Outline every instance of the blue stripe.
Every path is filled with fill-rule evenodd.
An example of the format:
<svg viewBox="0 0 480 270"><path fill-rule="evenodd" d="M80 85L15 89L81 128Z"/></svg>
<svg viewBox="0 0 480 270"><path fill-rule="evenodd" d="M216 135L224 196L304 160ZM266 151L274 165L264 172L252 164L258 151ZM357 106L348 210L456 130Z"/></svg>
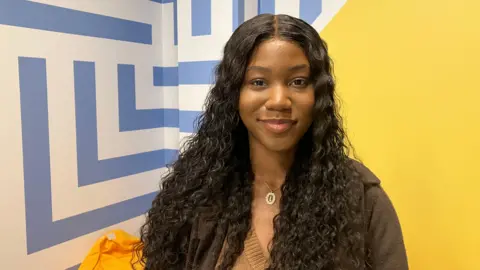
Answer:
<svg viewBox="0 0 480 270"><path fill-rule="evenodd" d="M179 84L184 84L188 85L195 84L210 84L214 83L215 74L214 72L216 67L219 62L217 61L195 61L193 62L179 62Z"/></svg>
<svg viewBox="0 0 480 270"><path fill-rule="evenodd" d="M22 0L14 1L0 1L0 24L37 29L70 34L102 38L146 44L152 44L152 26L148 24L80 11L38 3Z"/></svg>
<svg viewBox="0 0 480 270"><path fill-rule="evenodd" d="M153 85L156 86L178 86L178 67L153 67Z"/></svg>
<svg viewBox="0 0 480 270"><path fill-rule="evenodd" d="M191 0L191 13L192 35L195 36L210 35L211 33L212 18L211 15L211 0Z"/></svg>
<svg viewBox="0 0 480 270"><path fill-rule="evenodd" d="M152 200L156 193L151 193L132 199L67 218L59 221L52 222L51 174L50 168L48 119L47 89L46 76L46 63L45 59L19 57L20 96L22 124L22 141L24 169L26 218L27 252L29 254L51 247L97 230L107 227L143 214L150 208ZM91 63L80 62L75 64L75 71L85 76L85 86L92 86L92 68ZM96 147L96 129L92 130L76 131L80 146L87 146L84 136L86 134L94 135L94 138L90 138L89 144ZM91 105L95 105L95 100L88 100L88 95L83 95L76 92L76 108L84 106L92 111ZM165 149L162 155L158 155L157 165L162 160L172 160L178 151ZM123 166L129 167L127 159L132 159L132 155L114 160L124 159L124 162L118 162L115 166L115 170L124 170ZM97 161L93 168L82 168L82 170L105 171L110 171L112 168L102 169L102 161ZM75 82L77 92L79 85L81 90L87 90L80 86L82 79L77 78ZM81 123L77 123L77 128L83 128L86 119L80 116ZM82 109L75 112L85 113ZM91 112L95 115L95 109ZM156 158L151 156L147 158Z"/></svg>
<svg viewBox="0 0 480 270"><path fill-rule="evenodd" d="M119 116L119 123L120 131L127 131L165 127L178 127L178 109L159 109L137 110L136 107L135 82L135 69L133 65L118 65Z"/></svg>
<svg viewBox="0 0 480 270"><path fill-rule="evenodd" d="M74 64L76 126L77 138L78 178L79 186L83 186L122 177L139 173L164 167L170 161L165 158L173 152L176 153L177 150L164 149L103 160L98 161L98 147L96 111L96 99L95 70L94 63L76 61ZM171 127L178 127L178 120L174 119L167 119ZM172 110L168 116L173 115L178 115L178 110ZM163 121L164 114L159 113L159 121ZM121 75L118 80L123 80Z"/></svg>
<svg viewBox="0 0 480 270"><path fill-rule="evenodd" d="M215 71L216 66L218 65L219 61L193 61L191 62L179 62L177 67L154 67L154 86L177 86L180 84L186 85L197 84L210 84L214 83Z"/></svg>
<svg viewBox="0 0 480 270"><path fill-rule="evenodd" d="M40 244L40 247L46 248L75 238L107 227L144 214L151 207L151 203L157 193L154 192L121 202L74 216L54 222L47 228L45 233L38 231L37 233L42 234L37 236L36 243ZM36 218L39 218L40 213L38 213Z"/></svg>
<svg viewBox="0 0 480 270"><path fill-rule="evenodd" d="M180 111L180 119L179 123L180 127L180 132L193 133L197 131L198 129L197 123L198 117L203 113L200 111L189 111L184 110Z"/></svg>
<svg viewBox="0 0 480 270"><path fill-rule="evenodd" d="M321 13L322 11L322 0L300 0L300 18L311 24L316 20Z"/></svg>
<svg viewBox="0 0 480 270"><path fill-rule="evenodd" d="M265 14L263 13L275 14L275 0L258 0L258 14Z"/></svg>
<svg viewBox="0 0 480 270"><path fill-rule="evenodd" d="M78 270L79 269L81 264L79 264L74 266L73 266L66 269L67 270Z"/></svg>
<svg viewBox="0 0 480 270"><path fill-rule="evenodd" d="M235 31L238 26L242 24L244 22L245 16L245 0L233 0L233 16L232 31Z"/></svg>
<svg viewBox="0 0 480 270"><path fill-rule="evenodd" d="M50 155L49 150L48 109L47 96L46 67L44 59L32 59L19 57L19 79L20 87L22 136L25 190L25 199L27 239L27 252L30 253L40 250L44 240L39 239L44 232L41 228L48 227L52 220L52 212L47 209L52 209L51 194Z"/></svg>

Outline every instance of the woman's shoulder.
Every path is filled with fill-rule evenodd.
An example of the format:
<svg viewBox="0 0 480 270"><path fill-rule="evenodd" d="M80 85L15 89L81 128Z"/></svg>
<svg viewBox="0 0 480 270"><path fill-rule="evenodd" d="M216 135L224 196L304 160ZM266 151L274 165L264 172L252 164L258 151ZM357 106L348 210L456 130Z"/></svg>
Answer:
<svg viewBox="0 0 480 270"><path fill-rule="evenodd" d="M381 185L381 181L374 172L371 171L366 165L361 162L352 159L351 162L353 169L354 167L356 178L355 176L356 184L360 185L360 190L364 192L362 197L365 203L366 210L376 207L390 206L385 204L391 203L387 194Z"/></svg>
<svg viewBox="0 0 480 270"><path fill-rule="evenodd" d="M350 159L350 161L351 165L360 176L361 182L365 187L379 186L381 183L380 179L364 164L362 162L352 159Z"/></svg>
<svg viewBox="0 0 480 270"><path fill-rule="evenodd" d="M369 248L369 262L376 269L408 269L407 257L400 222L394 206L386 191L382 188L380 179L365 165L357 161L353 161L353 166L360 175L361 182L363 186L363 203L366 231L366 243Z"/></svg>
<svg viewBox="0 0 480 270"><path fill-rule="evenodd" d="M387 193L384 189L381 184L381 180L364 164L355 160L351 160L352 164L358 177L356 177L357 181L356 180L357 184L361 186L362 196L364 209L367 217L374 218L376 214L382 214L383 218L390 218L395 219L397 218L393 204L389 197ZM389 213L389 216L384 214Z"/></svg>

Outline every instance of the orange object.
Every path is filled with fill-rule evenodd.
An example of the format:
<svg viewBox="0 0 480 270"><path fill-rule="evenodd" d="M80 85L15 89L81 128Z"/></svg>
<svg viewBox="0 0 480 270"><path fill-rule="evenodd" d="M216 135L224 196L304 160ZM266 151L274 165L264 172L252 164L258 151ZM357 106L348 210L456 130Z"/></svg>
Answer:
<svg viewBox="0 0 480 270"><path fill-rule="evenodd" d="M79 270L141 270L144 268L137 263L132 267L132 262L137 262L137 257L134 253L134 246L140 242L139 238L133 236L122 230L114 230L99 238L89 252L80 266Z"/></svg>

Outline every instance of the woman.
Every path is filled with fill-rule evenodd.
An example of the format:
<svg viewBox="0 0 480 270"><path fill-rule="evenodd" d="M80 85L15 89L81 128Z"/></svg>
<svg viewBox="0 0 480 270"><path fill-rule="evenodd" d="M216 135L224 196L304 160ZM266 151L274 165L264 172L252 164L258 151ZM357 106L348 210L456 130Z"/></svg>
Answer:
<svg viewBox="0 0 480 270"><path fill-rule="evenodd" d="M286 15L265 15L245 21L233 34L225 46L223 58L216 71L216 82L206 101L206 110L199 120L198 131L187 143L185 148L163 181L160 192L154 201L141 234L143 244L138 249L147 270L168 269L383 269L408 269L401 229L394 209L376 177L365 167L349 159L344 131L336 109L333 74L326 46L314 28L303 21Z"/></svg>

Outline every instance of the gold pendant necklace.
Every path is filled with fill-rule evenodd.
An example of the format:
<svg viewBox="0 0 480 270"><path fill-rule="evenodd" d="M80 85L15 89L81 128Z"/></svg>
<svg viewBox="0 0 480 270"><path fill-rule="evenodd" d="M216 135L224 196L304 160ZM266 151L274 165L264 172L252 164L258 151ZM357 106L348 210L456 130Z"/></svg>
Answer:
<svg viewBox="0 0 480 270"><path fill-rule="evenodd" d="M276 200L276 196L275 193L280 187L275 190L272 190L266 181L264 181L265 184L268 188L270 190L265 197L266 202L268 205L272 205L274 204Z"/></svg>

